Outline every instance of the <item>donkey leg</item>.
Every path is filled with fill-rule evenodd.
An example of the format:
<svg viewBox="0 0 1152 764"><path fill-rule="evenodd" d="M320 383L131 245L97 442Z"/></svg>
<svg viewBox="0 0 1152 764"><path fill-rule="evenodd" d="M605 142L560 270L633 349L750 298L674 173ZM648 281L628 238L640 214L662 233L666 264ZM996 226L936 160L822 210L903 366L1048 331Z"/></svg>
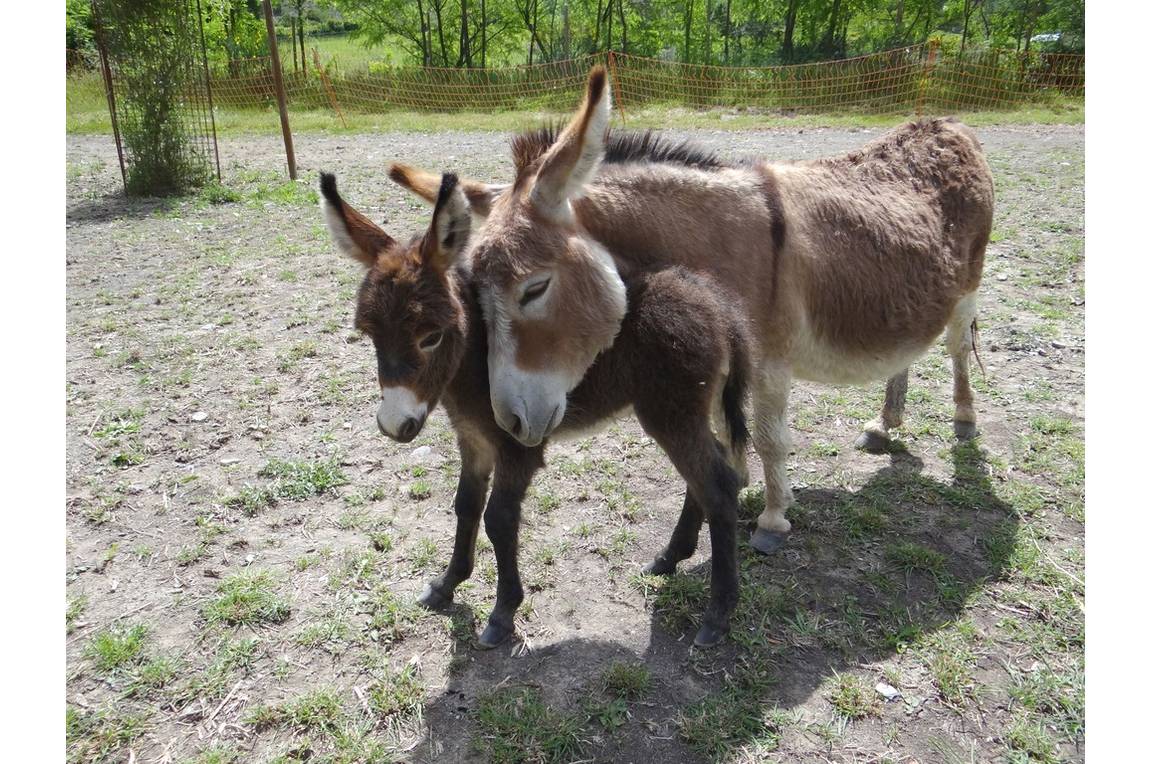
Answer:
<svg viewBox="0 0 1152 764"><path fill-rule="evenodd" d="M902 424L908 384L908 369L906 368L889 379L886 386L885 398L880 417L869 422L854 444L856 448L872 453L886 453L890 446L889 430L898 427Z"/></svg>
<svg viewBox="0 0 1152 764"><path fill-rule="evenodd" d="M697 546L699 533L703 520L703 510L690 491L686 491L683 507L678 521L668 545L653 561L643 569L644 574L665 576L674 573L679 562L691 557Z"/></svg>
<svg viewBox="0 0 1152 764"><path fill-rule="evenodd" d="M482 648L494 648L514 633L514 615L525 597L518 567L518 536L522 501L533 475L542 464L542 447L526 449L517 446L502 449L497 461L493 490L484 513L485 532L492 543L497 563L497 599L487 625L478 640Z"/></svg>
<svg viewBox="0 0 1152 764"><path fill-rule="evenodd" d="M721 457L718 448L716 456L703 483L690 489L701 494L701 504L708 508L709 529L712 551L711 580L711 596L700 627L694 639L695 646L704 648L716 645L730 630L730 619L739 599L739 580L736 553L736 530L738 510L737 489L737 475Z"/></svg>
<svg viewBox="0 0 1152 764"><path fill-rule="evenodd" d="M739 486L738 476L725 457L723 447L713 437L707 422L707 402L686 400L677 402L661 396L651 401L637 401L636 414L644 430L657 441L687 483L688 494L671 546L678 541L694 545L701 519L707 517L712 545L711 596L694 643L700 647L709 647L720 641L730 628L730 618L738 600L739 583L736 556L736 528Z"/></svg>
<svg viewBox="0 0 1152 764"><path fill-rule="evenodd" d="M444 574L429 582L419 599L419 604L430 609L440 609L451 603L457 586L472 575L475 558L475 545L494 461L491 448L485 443L472 443L461 437L458 441L461 458L461 472L455 497L454 506L457 522L452 557Z"/></svg>
<svg viewBox="0 0 1152 764"><path fill-rule="evenodd" d="M954 433L959 440L969 440L977 436L976 417L969 377L969 355L975 352L975 340L974 331L976 311L976 293L972 292L961 299L953 313L947 328L946 337L946 346L952 361L954 381Z"/></svg>
<svg viewBox="0 0 1152 764"><path fill-rule="evenodd" d="M791 445L787 422L787 405L791 382L791 372L785 367L772 365L762 370L754 394L754 417L753 442L763 464L765 482L764 495L764 509L757 520L757 527L751 539L751 547L764 554L770 554L778 550L785 542L791 526L784 513L794 500L786 468Z"/></svg>

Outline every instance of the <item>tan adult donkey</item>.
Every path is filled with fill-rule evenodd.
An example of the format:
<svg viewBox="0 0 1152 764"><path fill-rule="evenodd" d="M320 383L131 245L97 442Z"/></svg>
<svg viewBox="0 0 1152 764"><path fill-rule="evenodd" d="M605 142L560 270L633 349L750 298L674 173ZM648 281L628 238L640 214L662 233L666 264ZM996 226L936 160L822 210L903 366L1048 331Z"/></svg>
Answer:
<svg viewBox="0 0 1152 764"><path fill-rule="evenodd" d="M741 298L757 339L753 442L765 468L765 505L751 544L762 553L773 552L791 529L784 512L793 499L785 467L789 449L786 408L792 377L839 384L889 379L883 410L866 428L856 445L882 451L903 413L909 364L926 352L943 332L954 368L955 435L963 439L977 434L969 377L979 283L993 215L993 183L978 141L967 127L954 121L933 119L909 123L850 154L813 161L727 165L703 153L645 136L622 139L607 132L611 96L603 68L591 71L583 105L559 136L543 130L514 139L515 180L511 188L466 180L462 185L476 214L489 217L474 239L474 272L489 336L489 373L493 408L501 426L525 445L540 443L563 418L567 397L600 352L611 345L626 310L621 273L680 265L707 272ZM440 177L398 164L392 178L434 201Z"/></svg>

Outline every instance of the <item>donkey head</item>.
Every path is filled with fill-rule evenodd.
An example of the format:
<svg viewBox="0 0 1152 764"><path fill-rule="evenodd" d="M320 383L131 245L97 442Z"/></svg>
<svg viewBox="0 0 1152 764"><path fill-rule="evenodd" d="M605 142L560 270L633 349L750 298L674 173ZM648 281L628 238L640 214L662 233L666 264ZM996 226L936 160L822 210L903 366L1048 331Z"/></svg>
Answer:
<svg viewBox="0 0 1152 764"><path fill-rule="evenodd" d="M608 252L578 225L572 204L592 178L603 155L610 110L610 96L605 69L598 67L590 74L583 103L570 123L546 152L516 151L517 176L511 188L465 180L464 192L474 214L488 219L475 238L472 257L474 282L478 290L488 332L488 361L492 408L501 427L527 446L539 444L564 417L568 393L578 384L599 353L612 345L626 311L625 287ZM414 168L394 164L391 177L420 196L430 198L431 175Z"/></svg>
<svg viewBox="0 0 1152 764"><path fill-rule="evenodd" d="M354 326L372 339L375 348L381 398L376 419L382 434L403 443L414 439L458 368L465 347L466 313L458 292L458 283L450 273L466 245L470 227L469 207L454 174L444 174L439 185L435 210L427 233L401 245L355 209L345 203L337 192L335 176L325 173L321 175L322 204L329 230L339 249L364 265L366 272L358 293Z"/></svg>

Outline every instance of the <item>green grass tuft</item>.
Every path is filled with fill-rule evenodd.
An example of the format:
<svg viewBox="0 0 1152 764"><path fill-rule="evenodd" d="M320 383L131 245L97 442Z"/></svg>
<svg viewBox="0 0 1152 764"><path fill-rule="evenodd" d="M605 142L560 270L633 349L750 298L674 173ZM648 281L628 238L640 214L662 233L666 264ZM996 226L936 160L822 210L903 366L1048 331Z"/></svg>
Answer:
<svg viewBox="0 0 1152 764"><path fill-rule="evenodd" d="M858 677L848 674L833 673L833 686L827 698L830 703L837 712L848 719L858 719L879 714L879 701L873 689Z"/></svg>
<svg viewBox="0 0 1152 764"><path fill-rule="evenodd" d="M323 494L338 486L346 484L347 479L340 467L337 458L314 462L302 461L297 462L277 460L270 461L260 472L260 476L275 479L271 489L275 497L296 501Z"/></svg>
<svg viewBox="0 0 1152 764"><path fill-rule="evenodd" d="M95 635L90 641L86 650L87 656L94 661L95 667L103 673L108 673L120 668L137 663L141 659L148 630L142 623L130 627L122 626L114 626Z"/></svg>
<svg viewBox="0 0 1152 764"><path fill-rule="evenodd" d="M602 679L605 692L617 697L630 700L634 700L645 694L651 685L651 672L643 663L618 663L613 664L603 672Z"/></svg>
<svg viewBox="0 0 1152 764"><path fill-rule="evenodd" d="M370 708L381 718L410 716L422 711L425 694L425 688L418 676L417 667L411 663L398 670L386 669L367 689Z"/></svg>
<svg viewBox="0 0 1152 764"><path fill-rule="evenodd" d="M550 708L543 700L539 691L530 687L503 688L479 699L475 717L476 723L475 747L496 764L510 764L524 762L566 762L579 758L583 742L579 734L584 720L577 716Z"/></svg>
<svg viewBox="0 0 1152 764"><path fill-rule="evenodd" d="M281 623L287 620L291 612L290 606L275 594L273 577L266 571L238 573L228 577L216 588L220 596L204 606L204 615L210 623L225 623L231 625L256 625L264 623Z"/></svg>

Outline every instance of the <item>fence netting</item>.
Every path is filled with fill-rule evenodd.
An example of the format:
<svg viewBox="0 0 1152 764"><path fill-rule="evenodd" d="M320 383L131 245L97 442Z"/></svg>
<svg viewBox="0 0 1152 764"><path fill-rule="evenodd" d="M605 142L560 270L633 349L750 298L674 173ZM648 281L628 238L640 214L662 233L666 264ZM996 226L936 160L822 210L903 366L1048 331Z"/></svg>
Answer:
<svg viewBox="0 0 1152 764"><path fill-rule="evenodd" d="M290 108L368 113L396 110L430 112L517 110L567 110L578 104L588 70L597 63L607 63L617 105L624 111L662 105L707 108L751 108L784 113L944 114L957 112L1009 110L1084 98L1085 66L1083 55L992 50L966 51L947 50L932 41L850 59L770 67L729 67L679 63L618 53L592 54L563 61L524 66L479 69L396 66L359 62L351 66L312 51L313 65L306 71L285 71L283 78ZM212 67L211 85L216 107L230 109L275 108L276 97L270 57L235 60Z"/></svg>
<svg viewBox="0 0 1152 764"><path fill-rule="evenodd" d="M92 7L100 70L126 188L132 193L160 194L179 191L200 184L213 174L219 175L211 99L211 79L204 56L204 39L198 0L141 3L132 6L107 0L97 0ZM70 55L67 64L69 71L87 62Z"/></svg>

